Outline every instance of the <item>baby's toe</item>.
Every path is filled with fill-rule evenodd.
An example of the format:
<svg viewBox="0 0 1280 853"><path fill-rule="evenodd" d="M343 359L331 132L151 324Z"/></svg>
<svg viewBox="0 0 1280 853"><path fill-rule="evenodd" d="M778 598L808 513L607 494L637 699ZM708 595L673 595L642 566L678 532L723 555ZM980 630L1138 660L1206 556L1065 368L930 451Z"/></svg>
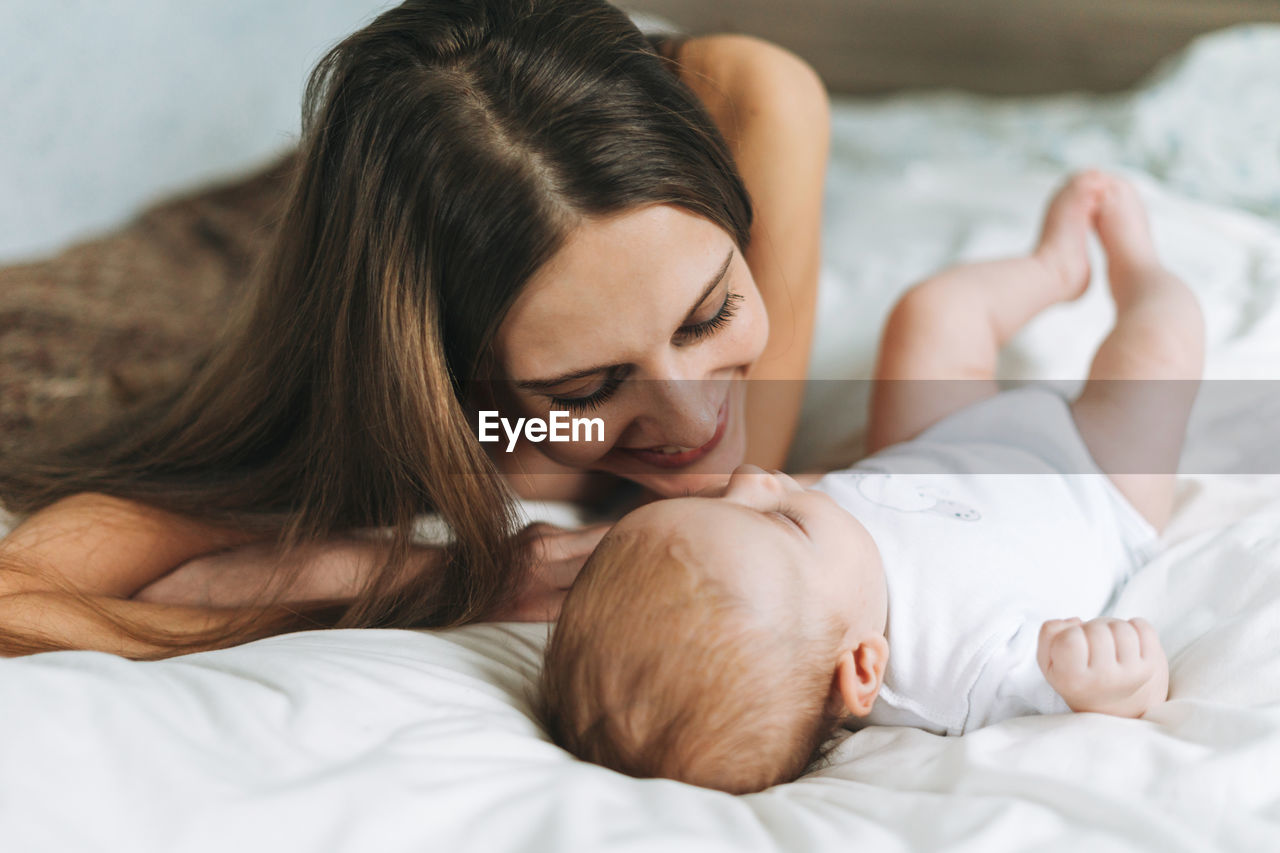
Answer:
<svg viewBox="0 0 1280 853"><path fill-rule="evenodd" d="M1109 191L1114 182L1114 178L1109 174L1097 169L1086 169L1072 175L1065 187L1064 191L1092 204L1097 203L1105 193Z"/></svg>

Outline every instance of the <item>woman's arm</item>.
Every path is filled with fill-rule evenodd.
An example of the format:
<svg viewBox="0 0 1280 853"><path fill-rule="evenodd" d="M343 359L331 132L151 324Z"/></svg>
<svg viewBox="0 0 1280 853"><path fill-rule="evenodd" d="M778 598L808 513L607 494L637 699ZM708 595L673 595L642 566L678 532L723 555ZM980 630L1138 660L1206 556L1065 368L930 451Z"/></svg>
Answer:
<svg viewBox="0 0 1280 853"><path fill-rule="evenodd" d="M755 218L746 259L761 293L770 321L770 335L765 351L750 374L751 384L747 399L748 461L766 468L782 468L798 422L812 340L820 262L821 216L830 131L829 101L820 78L802 59L772 44L746 36L720 35L690 39L682 45L678 56L682 78L702 100L726 138L754 204Z"/></svg>
<svg viewBox="0 0 1280 853"><path fill-rule="evenodd" d="M389 558L387 544L367 539L341 538L299 546L284 559L275 549L265 545L248 545L193 560L142 589L134 597L135 601L204 607L238 607L266 600L297 603L352 599ZM585 561L611 525L599 524L577 529L567 529L536 522L521 534L531 550L529 572L516 589L516 595L500 610L486 618L499 621L548 621L557 618L562 600ZM407 581L431 568L443 551L436 546L415 546L403 579ZM274 577L283 583L267 588Z"/></svg>
<svg viewBox="0 0 1280 853"><path fill-rule="evenodd" d="M244 533L218 528L129 501L96 494L82 494L63 499L32 515L0 542L0 640L44 635L62 646L108 651L133 656L151 656L163 648L129 636L115 620L134 622L157 631L184 635L220 628L245 615L245 611L218 608L147 605L125 600L151 581L195 555L239 544L253 538Z"/></svg>
<svg viewBox="0 0 1280 853"><path fill-rule="evenodd" d="M142 603L107 596L79 595L51 590L32 590L0 595L0 657L24 654L58 648L98 651L139 659L167 656L181 650L170 644L152 641L124 629L121 624L141 626L148 634L181 638L238 627L243 619L263 620L270 616L288 616L281 608L251 610ZM13 637L23 638L33 645L14 644ZM253 637L238 636L235 642L243 642Z"/></svg>
<svg viewBox="0 0 1280 853"><path fill-rule="evenodd" d="M321 601L348 601L356 598L389 560L391 551L385 542L347 537L336 537L327 541L301 544L285 555L272 543L251 544L196 558L147 585L132 596L134 601L207 607L241 607L263 602L302 603ZM409 580L430 569L442 549L428 546L416 546L410 556L403 580Z"/></svg>
<svg viewBox="0 0 1280 853"><path fill-rule="evenodd" d="M152 581L193 557L253 541L262 535L221 528L135 502L98 494L84 493L60 500L28 517L0 542L0 596L21 592L69 588L90 595L127 599Z"/></svg>

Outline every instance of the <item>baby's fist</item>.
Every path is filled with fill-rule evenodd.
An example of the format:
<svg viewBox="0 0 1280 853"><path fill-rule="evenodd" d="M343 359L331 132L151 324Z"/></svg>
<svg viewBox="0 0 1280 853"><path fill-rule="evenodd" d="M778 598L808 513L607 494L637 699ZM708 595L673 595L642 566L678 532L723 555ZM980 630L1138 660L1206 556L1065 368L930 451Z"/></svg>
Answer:
<svg viewBox="0 0 1280 853"><path fill-rule="evenodd" d="M1168 698L1168 662L1155 629L1144 619L1125 620L1101 618L1085 623L1075 619L1045 621L1040 631L1037 660L1049 683L1073 710L1095 712L1127 717L1139 717Z"/></svg>

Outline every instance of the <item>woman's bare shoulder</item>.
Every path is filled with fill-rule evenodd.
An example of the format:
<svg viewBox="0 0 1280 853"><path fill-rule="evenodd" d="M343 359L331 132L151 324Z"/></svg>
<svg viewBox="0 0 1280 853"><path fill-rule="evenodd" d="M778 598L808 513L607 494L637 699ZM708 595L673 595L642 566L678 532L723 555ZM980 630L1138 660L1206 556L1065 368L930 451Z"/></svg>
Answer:
<svg viewBox="0 0 1280 853"><path fill-rule="evenodd" d="M677 58L683 80L703 102L726 136L734 136L733 130L759 118L775 121L781 118L790 123L827 123L829 113L829 102L825 87L816 71L800 57L780 46L756 37L736 34L716 34L687 39L681 44Z"/></svg>

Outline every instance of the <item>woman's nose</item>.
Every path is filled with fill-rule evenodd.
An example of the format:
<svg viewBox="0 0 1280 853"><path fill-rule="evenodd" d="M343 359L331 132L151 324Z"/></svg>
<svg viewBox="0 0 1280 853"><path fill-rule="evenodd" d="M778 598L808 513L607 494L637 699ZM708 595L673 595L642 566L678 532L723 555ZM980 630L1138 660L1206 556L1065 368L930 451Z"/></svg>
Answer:
<svg viewBox="0 0 1280 853"><path fill-rule="evenodd" d="M652 380L651 389L655 397L653 411L660 412L660 431L665 444L691 448L700 447L711 440L717 430L721 406L725 403L725 383L710 380L677 379L673 380Z"/></svg>

